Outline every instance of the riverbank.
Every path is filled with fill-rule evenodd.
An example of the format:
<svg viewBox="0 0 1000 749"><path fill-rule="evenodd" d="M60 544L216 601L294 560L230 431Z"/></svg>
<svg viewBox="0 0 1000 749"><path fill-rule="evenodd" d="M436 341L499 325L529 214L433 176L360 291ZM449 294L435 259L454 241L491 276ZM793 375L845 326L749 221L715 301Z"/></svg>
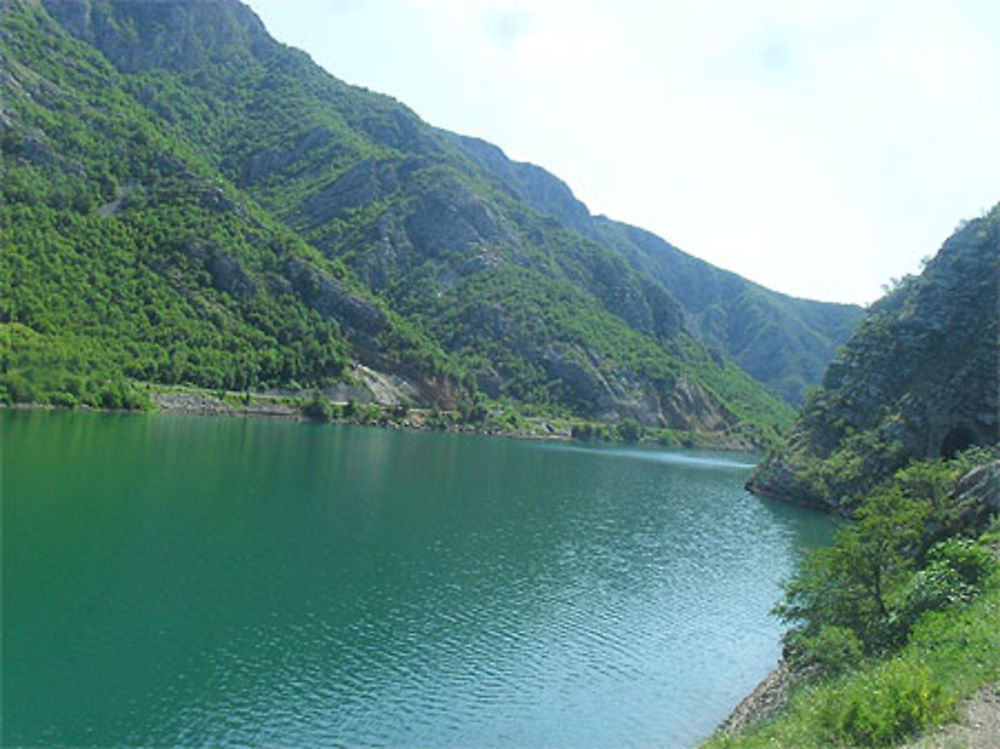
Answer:
<svg viewBox="0 0 1000 749"><path fill-rule="evenodd" d="M761 749L778 745L818 749L829 746L881 746L902 749L983 749L996 747L1000 734L1000 568L990 557L1000 558L1000 523L994 518L976 539L950 540L950 552L959 563L951 577L941 572L945 552L930 552L938 567L915 571L906 592L923 585L925 605L898 648L885 648L866 655L834 652L836 646L831 640L815 665L803 672L784 661L735 707L701 749ZM965 473L947 499L954 508L969 510L970 486L974 486L978 503L993 506L987 480L1000 481L1000 463L983 464ZM928 586L944 586L952 593L935 605L927 596L937 590ZM969 581L975 573L984 575L973 582L955 583L956 576L964 574ZM817 664L829 662L825 671Z"/></svg>
<svg viewBox="0 0 1000 749"><path fill-rule="evenodd" d="M786 707L792 688L804 679L806 674L800 671L796 671L785 661L781 661L778 666L765 677L730 713L717 729L717 735L729 736L737 734L774 716Z"/></svg>
<svg viewBox="0 0 1000 749"><path fill-rule="evenodd" d="M285 395L255 394L232 394L227 398L200 391L173 391L154 392L152 399L159 412L212 416L239 416L259 418L276 418L315 422L323 422L419 431L447 431L519 438L568 441L572 439L571 426L561 421L518 417L518 423L505 428L500 424L474 424L462 420L460 412L437 411L376 403L356 404L351 401L324 400L317 409L316 399Z"/></svg>
<svg viewBox="0 0 1000 749"><path fill-rule="evenodd" d="M119 412L179 413L192 415L282 419L425 431L442 431L535 440L574 442L586 444L632 444L670 448L695 448L745 452L760 451L764 446L747 437L739 428L720 434L667 429L650 429L628 419L618 423L594 422L572 416L525 414L509 403L478 403L466 409L450 410L419 408L396 402L359 402L331 398L318 393L213 391L190 386L165 386L134 382L134 389L143 395L141 409L99 408L86 405L23 403L0 403L0 407Z"/></svg>
<svg viewBox="0 0 1000 749"><path fill-rule="evenodd" d="M900 745L898 749L996 749L1000 740L1000 681L983 686L971 697L960 702L954 710L955 720L939 725ZM802 680L783 662L763 680L730 714L717 730L716 739L721 740L723 746L739 746L739 743L727 744L727 740L738 741L735 737L743 731L748 731L775 716L786 707L793 686Z"/></svg>

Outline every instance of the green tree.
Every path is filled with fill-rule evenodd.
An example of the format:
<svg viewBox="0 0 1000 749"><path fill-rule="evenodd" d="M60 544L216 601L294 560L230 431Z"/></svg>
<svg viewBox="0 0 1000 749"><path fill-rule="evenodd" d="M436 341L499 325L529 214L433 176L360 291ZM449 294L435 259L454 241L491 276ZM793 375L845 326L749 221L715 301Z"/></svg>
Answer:
<svg viewBox="0 0 1000 749"><path fill-rule="evenodd" d="M852 630L867 653L892 645L897 635L893 606L892 592L909 577L914 565L914 555L924 532L928 515L928 503L905 494L899 486L893 486L872 496L858 512L856 521L838 534L832 547L817 550L807 557L792 580L785 587L785 601L775 608L775 613L785 622L796 626L786 636L786 642L794 648L817 636L825 624Z"/></svg>
<svg viewBox="0 0 1000 749"><path fill-rule="evenodd" d="M618 428L618 432L621 439L627 443L634 443L638 442L642 435L643 431L642 425L636 420L632 418L624 418Z"/></svg>
<svg viewBox="0 0 1000 749"><path fill-rule="evenodd" d="M320 421L326 421L330 420L332 412L328 401L319 390L314 390L312 395L309 401L302 406L302 414L309 419Z"/></svg>

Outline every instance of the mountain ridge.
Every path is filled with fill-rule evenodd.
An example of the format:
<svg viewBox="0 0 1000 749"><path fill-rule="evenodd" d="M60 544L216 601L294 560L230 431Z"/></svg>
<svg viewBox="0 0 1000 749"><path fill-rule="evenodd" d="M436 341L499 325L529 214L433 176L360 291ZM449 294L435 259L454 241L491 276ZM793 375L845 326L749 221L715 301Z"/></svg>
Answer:
<svg viewBox="0 0 1000 749"><path fill-rule="evenodd" d="M808 388L817 383L837 346L843 342L863 312L855 305L824 302L818 303L776 292L683 252L650 231L600 215L593 215L564 182L538 165L508 160L500 148L480 139L450 133L446 134L531 205L581 235L615 250L633 268L655 278L683 306L683 317L692 333L709 346L718 348L756 378L781 394L784 400L794 405L801 403ZM746 311L756 303L764 319L749 337L746 332L749 326ZM753 336L771 339L758 346L751 345ZM821 303L823 314L817 314L816 305ZM783 362L777 368L774 359Z"/></svg>
<svg viewBox="0 0 1000 749"><path fill-rule="evenodd" d="M310 263L282 261L279 281L241 286L239 259L222 260L214 250L195 260L207 269L209 293L230 304L243 290L285 288L315 313L340 325L349 319L388 320L394 338L425 362L408 369L429 380L451 377L453 393L478 391L523 403L540 403L614 421L629 416L652 426L732 428L749 417L777 426L786 416L729 360L738 361L721 335L707 348L689 329L691 316L668 287L604 240L598 222L563 183L537 166L512 163L496 148L491 169L471 158L453 135L432 127L393 99L344 84L314 65L306 54L273 41L250 9L231 0L190 3L143 3L9 0L4 7L32 20L19 27L26 37L31 22L43 30L53 15L65 28L96 44L117 72L92 72L122 96L108 107L141 107L143 120L195 154L207 176L216 173L237 192L224 199L266 224L273 220L241 206L247 199L308 243ZM125 216L137 200L136 178L106 161L97 172L123 172L104 180L99 209L118 204L116 216ZM22 169L28 128L20 124L7 139L9 164ZM20 99L18 117L30 110L37 124L62 116ZM82 196L87 180L47 165L53 179L84 180L75 189ZM391 346L370 362L392 369L397 363ZM41 66L57 79L65 74L33 53L28 68ZM570 306L557 315L546 309L546 297ZM703 418L677 405L701 401ZM86 67L97 61L81 62L66 48L67 64ZM366 339L355 330L344 355ZM302 270L317 262L324 268L319 276ZM254 385L276 380L273 372ZM794 398L795 386L781 389Z"/></svg>
<svg viewBox="0 0 1000 749"><path fill-rule="evenodd" d="M748 282L733 274L715 268L648 234L637 241L634 229L610 220L599 223L566 184L537 165L510 161L498 147L476 138L450 133L428 125L392 98L359 89L363 95L390 107L392 123L366 127L368 133L382 144L427 154L441 154L435 136L460 146L462 152L499 179L529 205L589 239L617 250L635 269L654 270L653 276L676 298L684 293L684 287L715 288L706 305L704 292L697 301L701 308L692 310L689 302L686 311L692 333L704 342L719 349L793 405L801 401L807 388L820 379L825 364L860 316L860 309L849 305L824 305L823 312L839 321L825 329L817 327L812 320L802 320L804 303ZM748 295L762 309L759 322L748 336L746 315L742 314ZM266 37L266 31L248 8L241 8L255 34ZM304 65L308 57L281 44L277 54L295 56L297 66ZM693 266L693 271L678 279L678 266ZM675 257L664 268L663 252L672 252ZM264 57L266 45L259 41L256 52ZM353 89L326 75L341 90ZM792 315L785 308L791 303L800 307ZM315 129L305 139L317 139ZM754 337L761 337L762 343L754 346ZM321 152L314 161L325 162ZM222 7L242 7L230 2ZM771 362L778 357L782 361L776 366ZM729 329L742 324L743 330ZM123 55L111 53L112 60ZM764 354L756 352L766 346Z"/></svg>

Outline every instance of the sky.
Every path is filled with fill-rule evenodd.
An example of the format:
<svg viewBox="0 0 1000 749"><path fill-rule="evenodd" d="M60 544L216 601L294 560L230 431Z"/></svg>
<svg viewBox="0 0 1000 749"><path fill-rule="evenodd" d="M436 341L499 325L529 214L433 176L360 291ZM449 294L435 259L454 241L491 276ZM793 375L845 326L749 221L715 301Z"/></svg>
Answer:
<svg viewBox="0 0 1000 749"><path fill-rule="evenodd" d="M1000 40L1000 2L993 0L402 0L248 0L276 39L305 50L324 68L344 81L395 97L433 125L493 142L512 159L536 163L564 180L592 212L646 228L689 253L784 293L815 299L866 304L878 299L889 280L917 271L962 220L975 218L1000 201Z"/></svg>

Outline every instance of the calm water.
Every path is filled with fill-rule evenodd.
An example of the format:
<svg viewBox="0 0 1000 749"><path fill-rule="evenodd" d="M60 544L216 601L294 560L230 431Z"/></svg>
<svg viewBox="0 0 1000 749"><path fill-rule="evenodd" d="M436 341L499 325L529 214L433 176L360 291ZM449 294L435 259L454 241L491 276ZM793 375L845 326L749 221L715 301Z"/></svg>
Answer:
<svg viewBox="0 0 1000 749"><path fill-rule="evenodd" d="M742 491L750 459L729 455L579 448L511 440L253 420L2 411L2 738L4 744L523 747L676 747L695 744L777 662L779 627L766 615L798 553L828 540L832 521L814 513L757 501Z"/></svg>

